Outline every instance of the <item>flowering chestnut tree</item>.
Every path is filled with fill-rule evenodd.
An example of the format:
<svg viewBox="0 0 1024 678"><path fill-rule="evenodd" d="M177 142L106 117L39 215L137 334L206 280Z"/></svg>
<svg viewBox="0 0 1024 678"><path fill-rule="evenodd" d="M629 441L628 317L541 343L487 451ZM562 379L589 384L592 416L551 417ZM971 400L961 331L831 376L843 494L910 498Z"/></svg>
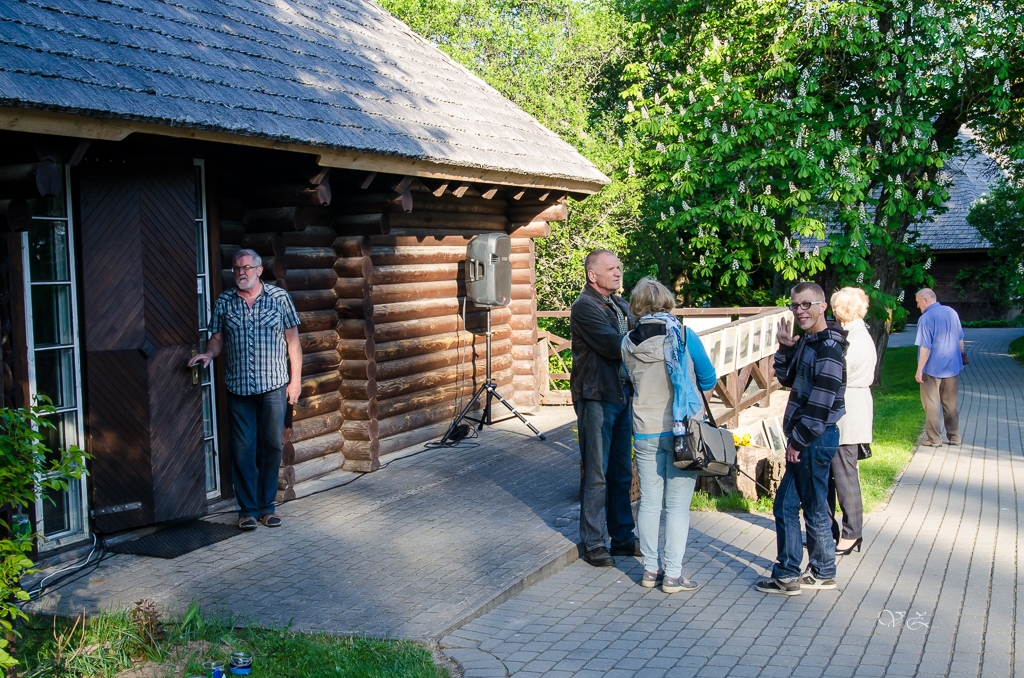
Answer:
<svg viewBox="0 0 1024 678"><path fill-rule="evenodd" d="M634 170L649 180L648 223L662 247L658 276L673 281L690 302L730 302L730 290L773 281L778 295L786 282L828 271L833 285L859 284L872 296L874 313L902 315L902 285L927 282L928 255L915 247L913 226L942 209L951 177L943 169L962 125L976 123L998 130L1007 111L1018 110L1024 73L1019 46L1023 28L1019 1L983 2L896 0L889 2L842 1L826 3L745 0L731 5L693 1L675 3L647 2L636 6L634 33L647 50L626 69L626 123L638 137ZM884 354L885 332L876 331L876 343Z"/></svg>

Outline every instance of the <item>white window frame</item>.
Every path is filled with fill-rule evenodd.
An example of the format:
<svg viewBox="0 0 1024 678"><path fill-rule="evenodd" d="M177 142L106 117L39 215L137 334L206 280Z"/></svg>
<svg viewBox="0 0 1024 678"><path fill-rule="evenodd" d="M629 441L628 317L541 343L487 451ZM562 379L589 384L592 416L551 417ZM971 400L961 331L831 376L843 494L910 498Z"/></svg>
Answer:
<svg viewBox="0 0 1024 678"><path fill-rule="evenodd" d="M78 440L72 443L84 448L84 426L82 392L81 348L79 335L78 288L75 255L75 242L71 195L70 167L64 166L64 192L66 217L33 217L33 220L66 222L67 232L67 250L69 273L73 364L76 379L75 390L76 404L74 408L65 408L59 411L76 413L76 431ZM41 492L37 491L35 531L39 534L38 547L39 552L50 551L88 538L90 534L88 515L88 496L85 472L77 477L76 489L69 489L70 529L50 536L43 536L43 522L44 500ZM35 348L33 316L31 268L28 237L28 232L21 234L22 260L24 284L25 323L28 382L30 402L34 403L37 395Z"/></svg>
<svg viewBox="0 0 1024 678"><path fill-rule="evenodd" d="M206 314L208 327L212 307L211 290L211 272L209 240L205 163L204 159L193 159L193 165L200 168L201 214L194 219L195 223L200 224L203 237L203 253L205 264L205 273L201 275L197 273L197 278L201 278L205 286ZM216 500L222 496L222 486L220 468L220 457L217 404L214 362L213 360L207 368L210 386L211 402L211 413L213 428L212 440L215 458L214 469L216 484L215 489L206 491L207 500ZM204 463L206 437L204 431ZM205 463L204 465L204 485L205 483Z"/></svg>

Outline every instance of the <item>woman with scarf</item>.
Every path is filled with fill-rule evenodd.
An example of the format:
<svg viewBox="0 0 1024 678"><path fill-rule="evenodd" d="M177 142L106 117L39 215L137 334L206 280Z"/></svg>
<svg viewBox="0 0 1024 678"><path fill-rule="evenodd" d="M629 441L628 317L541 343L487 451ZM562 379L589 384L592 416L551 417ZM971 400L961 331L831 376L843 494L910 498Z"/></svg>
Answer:
<svg viewBox="0 0 1024 678"><path fill-rule="evenodd" d="M638 533L644 568L640 585L651 589L661 580L664 594L696 590L699 585L681 575L689 526L690 505L696 482L696 474L678 469L673 463L674 436L682 431L692 418L695 424L703 410L699 389L710 391L716 383L716 374L699 339L692 330L683 327L671 311L675 306L674 296L664 285L650 278L644 278L636 284L630 299L630 310L637 319L634 330L624 336L621 348L623 363L633 384L632 408L635 457L640 478L641 498L638 519ZM663 503L666 511L665 547L659 563L659 532Z"/></svg>

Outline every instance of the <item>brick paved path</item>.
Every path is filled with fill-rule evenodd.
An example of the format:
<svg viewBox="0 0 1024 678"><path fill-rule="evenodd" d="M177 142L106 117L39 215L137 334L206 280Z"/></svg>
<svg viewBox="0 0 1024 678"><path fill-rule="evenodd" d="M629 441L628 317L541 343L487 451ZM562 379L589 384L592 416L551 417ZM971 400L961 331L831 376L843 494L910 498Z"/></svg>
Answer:
<svg viewBox="0 0 1024 678"><path fill-rule="evenodd" d="M347 486L285 504L278 509L285 526L272 530L263 527L172 560L117 555L103 562L94 573L44 596L29 609L66 614L128 606L144 596L167 608L181 609L196 599L206 611L228 613L240 621L279 626L292 622L297 629L322 629L333 633L434 639L576 559L579 457L571 426L575 419L571 408L547 408L530 420L549 435L548 442L537 441L517 419L485 429L475 446L470 440L457 447L402 459Z"/></svg>
<svg viewBox="0 0 1024 678"><path fill-rule="evenodd" d="M642 566L634 558L619 558L617 568L598 570L578 561L441 640L448 653L464 665L467 678L475 676L651 676L1024 676L1024 658L1015 656L1016 625L1024 622L1024 606L1017 606L1019 514L1016 479L1023 481L1024 372L1006 353L1008 344L1021 330L967 330L969 365L961 380L963 447L919 448L886 508L866 517L864 552L839 559L839 591L806 592L790 599L753 591L753 583L768 570L775 555L773 523L765 517L727 514L695 514L684 572L705 584L697 593L668 595L638 586Z"/></svg>

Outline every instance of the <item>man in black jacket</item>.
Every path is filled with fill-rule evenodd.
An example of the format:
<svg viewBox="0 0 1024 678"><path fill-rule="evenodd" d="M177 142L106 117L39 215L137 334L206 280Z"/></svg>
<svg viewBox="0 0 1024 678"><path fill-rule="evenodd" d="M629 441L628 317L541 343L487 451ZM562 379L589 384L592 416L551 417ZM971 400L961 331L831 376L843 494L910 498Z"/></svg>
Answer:
<svg viewBox="0 0 1024 678"><path fill-rule="evenodd" d="M631 388L621 361L620 344L631 325L627 302L615 294L621 282L620 262L614 253L607 250L594 250L585 259L587 283L572 307L570 319L572 338L571 394L578 420L578 435L583 467L581 490L580 534L585 550L584 559L593 566L608 567L614 565L613 555L641 555L633 530L635 526L629 496L632 479L632 420L630 404ZM610 536L611 552L606 547Z"/></svg>

